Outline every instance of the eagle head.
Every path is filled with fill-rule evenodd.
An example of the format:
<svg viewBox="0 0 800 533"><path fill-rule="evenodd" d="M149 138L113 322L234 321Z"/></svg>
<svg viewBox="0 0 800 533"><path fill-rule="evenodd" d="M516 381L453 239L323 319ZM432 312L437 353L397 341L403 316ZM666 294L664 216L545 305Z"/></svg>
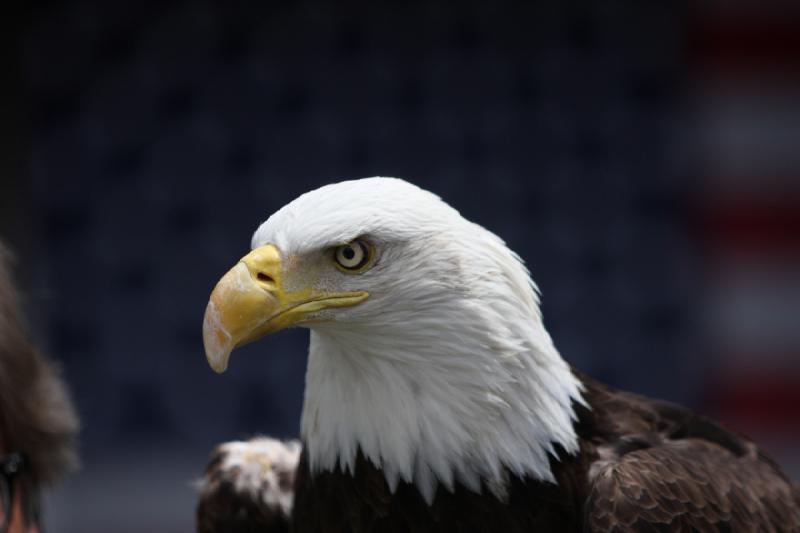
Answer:
<svg viewBox="0 0 800 533"><path fill-rule="evenodd" d="M203 331L207 360L217 373L226 370L232 349L288 327L301 326L311 330L302 431L312 470L352 469L359 451L384 471L391 488L401 481L415 483L430 502L439 483L450 489L456 480L478 491L484 485L501 492L506 471L552 480L548 457L557 443L570 453L578 448L572 424L572 401L580 401L580 385L554 347L542 324L536 287L518 256L498 236L467 220L437 196L400 179L376 177L328 185L302 195L269 217L254 233L251 250L216 284L206 310Z"/></svg>

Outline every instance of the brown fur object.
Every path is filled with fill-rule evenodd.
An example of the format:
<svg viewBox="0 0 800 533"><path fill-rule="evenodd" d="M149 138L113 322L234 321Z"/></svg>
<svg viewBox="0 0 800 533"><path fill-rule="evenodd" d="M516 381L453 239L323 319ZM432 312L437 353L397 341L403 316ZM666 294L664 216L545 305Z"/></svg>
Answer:
<svg viewBox="0 0 800 533"><path fill-rule="evenodd" d="M77 465L76 444L78 420L65 386L52 362L44 358L33 345L28 337L21 315L18 299L9 270L10 255L0 243L0 443L6 452L17 451L25 456L27 463L23 480L23 485L34 488L53 483Z"/></svg>

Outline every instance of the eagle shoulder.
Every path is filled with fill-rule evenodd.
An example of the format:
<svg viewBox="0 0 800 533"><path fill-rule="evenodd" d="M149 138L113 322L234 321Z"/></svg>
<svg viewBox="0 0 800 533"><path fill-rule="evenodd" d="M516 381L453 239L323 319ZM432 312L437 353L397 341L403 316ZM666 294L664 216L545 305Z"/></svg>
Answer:
<svg viewBox="0 0 800 533"><path fill-rule="evenodd" d="M666 402L657 401L592 383L587 398L594 409L585 418L581 431L584 439L593 443L593 458L586 473L589 491L584 508L585 530L591 532L661 531L800 531L800 511L796 489L788 478L770 458L752 442L689 410Z"/></svg>

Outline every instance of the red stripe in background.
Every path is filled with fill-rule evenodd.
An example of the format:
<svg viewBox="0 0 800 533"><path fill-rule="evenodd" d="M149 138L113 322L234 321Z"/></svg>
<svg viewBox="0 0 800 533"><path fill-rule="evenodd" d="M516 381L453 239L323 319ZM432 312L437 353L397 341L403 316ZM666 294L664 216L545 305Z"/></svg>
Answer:
<svg viewBox="0 0 800 533"><path fill-rule="evenodd" d="M774 196L749 196L707 197L698 207L698 220L705 245L713 251L726 250L755 252L800 253L800 193L788 193L781 195L777 191Z"/></svg>
<svg viewBox="0 0 800 533"><path fill-rule="evenodd" d="M688 32L688 50L692 63L707 76L747 76L772 74L787 78L800 78L800 9L792 9L748 12L734 8L717 8L700 11L694 16Z"/></svg>
<svg viewBox="0 0 800 533"><path fill-rule="evenodd" d="M710 385L703 410L727 425L752 436L784 435L793 438L800 438L800 368L788 369L772 369L750 367L728 372Z"/></svg>

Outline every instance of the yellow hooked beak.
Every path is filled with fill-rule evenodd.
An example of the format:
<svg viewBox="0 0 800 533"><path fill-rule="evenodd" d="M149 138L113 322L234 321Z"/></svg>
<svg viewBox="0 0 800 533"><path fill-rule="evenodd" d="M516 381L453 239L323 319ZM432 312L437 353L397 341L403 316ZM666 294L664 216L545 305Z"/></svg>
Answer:
<svg viewBox="0 0 800 533"><path fill-rule="evenodd" d="M266 245L254 250L242 258L217 284L212 292L206 309L203 326L203 338L207 360L214 371L221 373L226 370L232 350L264 336L300 323L312 313L325 309L347 307L358 304L370 295L366 291L335 293L330 293L310 287L300 287L291 291L285 290L284 278L301 278L293 272L284 271L279 250L273 245Z"/></svg>

